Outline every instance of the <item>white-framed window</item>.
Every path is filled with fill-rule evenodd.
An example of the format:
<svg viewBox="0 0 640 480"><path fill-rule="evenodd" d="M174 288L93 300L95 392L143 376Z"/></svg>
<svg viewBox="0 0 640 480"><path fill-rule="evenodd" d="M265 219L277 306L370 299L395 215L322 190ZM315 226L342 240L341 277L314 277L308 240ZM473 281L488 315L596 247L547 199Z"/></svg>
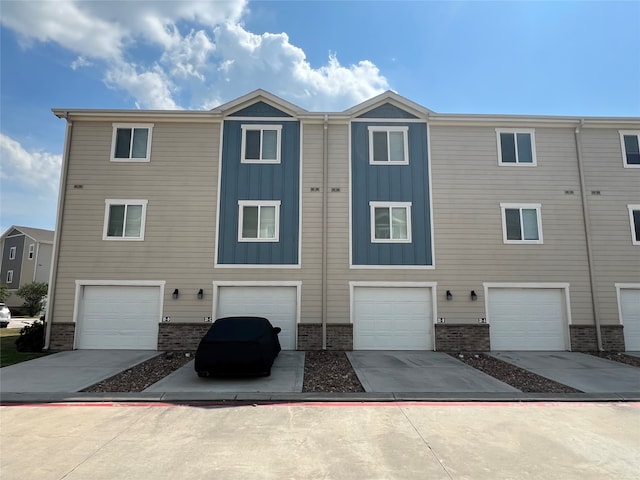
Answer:
<svg viewBox="0 0 640 480"><path fill-rule="evenodd" d="M35 244L31 244L29 245L28 254L28 259L33 259L35 254Z"/></svg>
<svg viewBox="0 0 640 480"><path fill-rule="evenodd" d="M411 243L412 239L411 218L411 202L385 202L369 201L370 208L371 224L371 243Z"/></svg>
<svg viewBox="0 0 640 480"><path fill-rule="evenodd" d="M281 201L261 201L241 200L237 202L239 206L238 237L238 242L279 242L279 214Z"/></svg>
<svg viewBox="0 0 640 480"><path fill-rule="evenodd" d="M113 131L111 157L111 161L116 162L150 162L150 156L153 124L135 124L113 123Z"/></svg>
<svg viewBox="0 0 640 480"><path fill-rule="evenodd" d="M619 131L623 158L623 164L625 168L640 168L640 131L630 131L622 130Z"/></svg>
<svg viewBox="0 0 640 480"><path fill-rule="evenodd" d="M15 247L10 247L9 254L9 260L14 260L16 257L16 247L14 246Z"/></svg>
<svg viewBox="0 0 640 480"><path fill-rule="evenodd" d="M113 240L140 241L144 240L147 200L111 199L105 200L105 214L103 236L103 240Z"/></svg>
<svg viewBox="0 0 640 480"><path fill-rule="evenodd" d="M498 163L503 166L514 165L534 166L537 165L535 143L535 131L532 129L510 129L496 128L497 137L498 157Z"/></svg>
<svg viewBox="0 0 640 480"><path fill-rule="evenodd" d="M628 205L629 214L632 239L632 243L635 245L640 245L640 205Z"/></svg>
<svg viewBox="0 0 640 480"><path fill-rule="evenodd" d="M276 164L281 162L281 135L282 125L250 124L242 124L242 133L241 163L263 163Z"/></svg>
<svg viewBox="0 0 640 480"><path fill-rule="evenodd" d="M543 244L541 217L541 204L521 204L501 203L503 234L503 240L505 244Z"/></svg>
<svg viewBox="0 0 640 480"><path fill-rule="evenodd" d="M13 270L8 270L7 272L6 283L9 284L13 282L13 274L14 274Z"/></svg>
<svg viewBox="0 0 640 480"><path fill-rule="evenodd" d="M373 165L406 165L409 163L408 150L408 127L404 126L368 126L369 138L369 163Z"/></svg>

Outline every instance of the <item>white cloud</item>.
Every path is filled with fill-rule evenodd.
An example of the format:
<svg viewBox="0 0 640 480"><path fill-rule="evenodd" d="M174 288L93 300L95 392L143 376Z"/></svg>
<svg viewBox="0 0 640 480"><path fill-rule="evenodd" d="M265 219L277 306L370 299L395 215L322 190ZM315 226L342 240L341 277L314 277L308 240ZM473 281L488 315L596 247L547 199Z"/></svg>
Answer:
<svg viewBox="0 0 640 480"><path fill-rule="evenodd" d="M17 141L4 134L0 133L0 156L2 160L2 167L0 175L4 181L11 181L25 187L43 189L47 192L57 192L62 159L61 155L38 151L28 151Z"/></svg>
<svg viewBox="0 0 640 480"><path fill-rule="evenodd" d="M108 86L112 88L122 88L134 97L137 108L166 110L179 109L181 108L174 102L171 91L175 89L173 83L167 76L161 67L157 65L146 71L138 72L135 65L126 63L119 63L112 66L107 72L105 77L105 81Z"/></svg>
<svg viewBox="0 0 640 480"><path fill-rule="evenodd" d="M91 66L94 64L88 60L84 57L83 56L79 56L71 63L71 67L74 71L78 69L78 68Z"/></svg>
<svg viewBox="0 0 640 480"><path fill-rule="evenodd" d="M388 81L371 61L363 60L351 65L341 65L336 54L329 54L325 65L315 68L307 61L305 52L291 42L286 33L251 33L240 24L247 9L247 0L195 1L93 2L89 1L59 0L39 2L3 2L2 23L18 32L25 41L55 42L79 56L70 66L74 69L85 66L105 69L103 73L106 86L127 92L139 108L163 109L211 107L258 88L263 88L306 108L322 110L339 110L356 104L389 88Z"/></svg>

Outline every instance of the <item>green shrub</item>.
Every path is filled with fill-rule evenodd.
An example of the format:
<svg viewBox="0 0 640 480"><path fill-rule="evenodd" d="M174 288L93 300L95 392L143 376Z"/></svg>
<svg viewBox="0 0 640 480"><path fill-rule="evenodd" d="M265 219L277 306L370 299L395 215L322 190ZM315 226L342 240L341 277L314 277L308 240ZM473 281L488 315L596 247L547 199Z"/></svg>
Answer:
<svg viewBox="0 0 640 480"><path fill-rule="evenodd" d="M45 328L45 323L36 321L33 324L23 327L20 332L20 336L15 341L17 351L22 352L41 352L44 346Z"/></svg>

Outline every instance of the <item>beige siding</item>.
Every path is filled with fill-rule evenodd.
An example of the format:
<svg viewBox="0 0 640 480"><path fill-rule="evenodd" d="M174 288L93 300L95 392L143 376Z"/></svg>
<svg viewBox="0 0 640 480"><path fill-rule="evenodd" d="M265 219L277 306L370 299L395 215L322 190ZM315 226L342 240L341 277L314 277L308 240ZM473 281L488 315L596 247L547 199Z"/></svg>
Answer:
<svg viewBox="0 0 640 480"><path fill-rule="evenodd" d="M640 283L640 246L632 244L631 227L627 205L632 204L640 204L640 169L623 167L620 137L617 129L594 129L584 128L581 133L584 168L591 232L593 257L596 271L596 278L598 305L602 324L619 324L619 319L615 283ZM634 129L640 129L639 123Z"/></svg>
<svg viewBox="0 0 640 480"><path fill-rule="evenodd" d="M317 123L302 124L302 178L301 268L214 268L220 131L220 123L155 122L150 163L110 162L112 122L74 121L69 162L55 296L54 322L72 321L76 280L143 280L166 281L163 315L171 316L173 322L200 322L212 313L212 281L302 281L301 322L320 323L322 315L323 124ZM406 282L437 282L437 317L445 317L447 323L473 323L486 316L483 282L569 283L573 324L593 325L593 319L574 127L547 127L522 123L522 128L535 128L537 166L499 166L495 126L456 126L432 123L429 130L435 265L433 269L350 269L350 232L349 123L335 123L328 125L328 173L327 316L329 324L350 322L350 281ZM617 323L616 282L640 283L640 247L632 245L627 204L640 204L640 169L623 169L617 129L583 129L583 151L600 309L603 323ZM105 199L148 199L145 242L103 241ZM500 203L541 203L543 245L504 245ZM203 301L195 297L200 287L206 292ZM170 293L178 287L181 298L174 300ZM447 289L453 291L453 301L443 298ZM479 301L470 301L470 290L477 292Z"/></svg>
<svg viewBox="0 0 640 480"><path fill-rule="evenodd" d="M201 321L211 310L218 158L219 126L214 124L155 123L150 163L109 162L112 134L112 123L75 121L74 125L65 196L65 210L62 225L53 321L72 321L76 280L166 280L164 315L170 315L173 321ZM102 241L106 199L147 199L145 241ZM196 301L196 291L202 287L205 292L205 300ZM181 290L181 298L173 301L171 293L175 287Z"/></svg>
<svg viewBox="0 0 640 480"><path fill-rule="evenodd" d="M573 324L589 324L593 322L583 217L581 206L577 160L573 130L566 128L535 128L537 166L499 166L495 127L467 127L431 126L431 141L436 265L434 275L440 290L438 316L447 318L447 322L473 322L485 315L482 282L569 283ZM504 243L500 203L541 203L542 230L544 243L540 245L517 245ZM454 297L452 301L443 300L445 290L452 290ZM470 300L470 290L475 290L479 297L475 303Z"/></svg>

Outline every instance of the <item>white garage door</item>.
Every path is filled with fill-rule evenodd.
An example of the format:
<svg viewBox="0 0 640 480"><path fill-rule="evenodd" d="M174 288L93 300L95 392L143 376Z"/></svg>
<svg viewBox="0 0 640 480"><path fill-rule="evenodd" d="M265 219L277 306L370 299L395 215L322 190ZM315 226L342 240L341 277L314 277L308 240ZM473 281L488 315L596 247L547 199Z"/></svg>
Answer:
<svg viewBox="0 0 640 480"><path fill-rule="evenodd" d="M491 350L538 350L561 351L566 350L566 323L564 310L564 293L563 289L515 288L490 288L488 292L488 313L490 328Z"/></svg>
<svg viewBox="0 0 640 480"><path fill-rule="evenodd" d="M83 349L146 349L153 350L157 349L158 335L158 323L160 319L160 288L148 286L83 286L80 291L81 298L77 323L77 333L76 348Z"/></svg>
<svg viewBox="0 0 640 480"><path fill-rule="evenodd" d="M620 289L620 305L625 343L625 347L627 351L640 351L640 289L625 289Z"/></svg>
<svg viewBox="0 0 640 480"><path fill-rule="evenodd" d="M279 340L283 350L296 350L297 287L263 286L220 286L218 294L218 304L216 318L220 318L232 316L257 316L267 318L273 326L280 327L282 331L279 335Z"/></svg>
<svg viewBox="0 0 640 480"><path fill-rule="evenodd" d="M432 329L432 308L431 289L424 287L354 287L353 311L353 334L354 350L433 350Z"/></svg>

